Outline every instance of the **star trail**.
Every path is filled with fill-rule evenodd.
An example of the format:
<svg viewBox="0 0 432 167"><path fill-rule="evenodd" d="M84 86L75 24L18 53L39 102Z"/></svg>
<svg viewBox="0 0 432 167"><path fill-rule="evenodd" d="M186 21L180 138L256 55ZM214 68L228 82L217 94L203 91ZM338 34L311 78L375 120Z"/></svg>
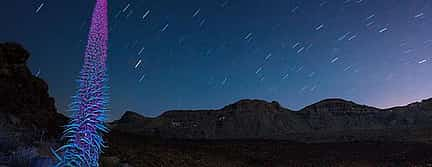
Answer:
<svg viewBox="0 0 432 167"><path fill-rule="evenodd" d="M149 116L155 116L169 109L206 109L219 108L240 99L249 98L279 101L282 105L291 109L298 109L324 98L337 97L382 108L410 103L431 96L432 80L429 74L431 70L432 36L432 2L424 0L385 0L331 0L323 1L305 0L214 0L208 1L190 0L184 1L156 0L128 0L124 1L109 1L109 21L110 37L108 67L111 77L112 109L108 119L116 119L127 109ZM0 27L0 40L19 42L32 53L29 64L33 72L48 82L51 95L55 98L58 110L65 113L75 86L74 78L80 73L81 56L84 51L93 1L16 0L0 2L0 16L3 23Z"/></svg>

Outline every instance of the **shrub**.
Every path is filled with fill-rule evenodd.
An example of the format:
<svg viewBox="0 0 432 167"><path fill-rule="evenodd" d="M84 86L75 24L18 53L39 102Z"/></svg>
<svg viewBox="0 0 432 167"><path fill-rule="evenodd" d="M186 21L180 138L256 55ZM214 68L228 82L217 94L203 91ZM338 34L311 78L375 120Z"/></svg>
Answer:
<svg viewBox="0 0 432 167"><path fill-rule="evenodd" d="M32 147L19 147L15 152L14 151L10 157L9 164L10 167L25 167L30 165L30 161L34 158L38 156L38 153L36 148Z"/></svg>

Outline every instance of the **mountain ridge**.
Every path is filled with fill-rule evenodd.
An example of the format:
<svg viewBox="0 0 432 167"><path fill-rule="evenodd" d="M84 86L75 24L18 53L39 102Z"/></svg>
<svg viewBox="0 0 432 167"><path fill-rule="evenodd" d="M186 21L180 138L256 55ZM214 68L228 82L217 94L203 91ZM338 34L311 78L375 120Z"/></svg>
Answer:
<svg viewBox="0 0 432 167"><path fill-rule="evenodd" d="M413 105L421 104L426 102L428 103L432 103L432 98L423 99L419 101L413 102L406 105L402 105L394 106L383 108L375 107L370 105L354 103L356 102L348 100L341 98L327 98L322 100L321 100L306 106L298 110L292 110L288 108L286 108L282 106L276 101L269 102L265 100L255 99L242 99L230 104L224 106L218 109L207 109L185 110L186 109L178 110L168 110L155 117L149 117L137 112L128 110L129 111L124 112L122 116L117 120L114 120L113 122L121 120L123 116L130 114L137 115L149 119L156 118L162 116L166 113L173 112L194 112L207 111L211 111L222 110L228 107L235 105L237 105L242 102L247 101L259 101L270 104L273 103L277 103L282 108L289 111L294 112L299 112L304 110L307 108L315 106L313 105L318 105L326 102L330 102L339 101L354 104L360 106L362 106L372 108L383 111L386 111L398 108L402 108L407 107Z"/></svg>
<svg viewBox="0 0 432 167"><path fill-rule="evenodd" d="M265 139L290 140L304 142L350 141L379 140L416 140L420 139L429 143L428 137L432 137L430 133L423 132L422 130L432 128L432 107L431 98L404 106L387 109L381 109L356 103L342 99L331 98L320 101L307 106L300 110L294 111L284 108L277 101L269 102L262 100L243 99L219 109L209 110L170 110L157 117L149 118L130 111L126 114L128 118L137 118L133 120L118 120L109 124L113 129L148 136L159 136L163 138L194 139Z"/></svg>

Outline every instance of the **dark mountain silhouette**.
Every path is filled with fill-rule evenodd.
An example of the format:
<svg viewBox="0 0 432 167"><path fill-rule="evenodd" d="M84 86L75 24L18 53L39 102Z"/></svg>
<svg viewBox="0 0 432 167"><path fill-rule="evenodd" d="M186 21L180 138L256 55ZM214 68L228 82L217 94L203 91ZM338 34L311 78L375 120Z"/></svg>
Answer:
<svg viewBox="0 0 432 167"><path fill-rule="evenodd" d="M217 110L177 111L168 111L155 118L149 118L130 111L125 113L122 118L110 124L112 130L107 138L110 144L110 148L105 155L104 164L117 164L122 160L126 160L131 164L138 166L150 166L187 167L192 166L223 167L259 167L312 166L357 166L362 167L385 166L432 166L432 147L430 143L432 138L432 123L431 118L432 106L431 99L425 100L405 106L386 109L380 109L340 99L327 99L308 106L298 111L293 111L282 107L276 102L268 102L260 100L242 100Z"/></svg>
<svg viewBox="0 0 432 167"><path fill-rule="evenodd" d="M155 118L147 118L133 112L126 112L120 120L110 123L113 129L149 136L159 136L165 138L190 139L265 139L288 140L307 142L361 141L368 140L420 141L427 142L432 138L425 129L432 128L432 104L430 99L400 107L385 109L380 109L340 99L326 99L297 111L293 111L282 107L276 102L268 102L260 100L242 100L217 110L200 110L168 111Z"/></svg>
<svg viewBox="0 0 432 167"><path fill-rule="evenodd" d="M0 124L0 128L7 129L14 129L41 130L46 131L48 135L54 136L59 134L63 129L59 126L64 124L68 119L64 116L56 112L55 103L53 98L48 95L48 86L44 80L32 75L26 64L26 62L30 55L23 47L18 44L12 43L0 43Z"/></svg>

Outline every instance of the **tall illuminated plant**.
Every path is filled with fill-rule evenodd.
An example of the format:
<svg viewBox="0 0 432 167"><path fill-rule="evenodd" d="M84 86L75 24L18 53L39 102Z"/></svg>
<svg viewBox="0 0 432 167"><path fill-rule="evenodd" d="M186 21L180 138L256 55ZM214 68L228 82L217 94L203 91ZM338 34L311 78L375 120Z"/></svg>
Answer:
<svg viewBox="0 0 432 167"><path fill-rule="evenodd" d="M57 159L57 166L97 167L100 155L104 147L104 141L102 137L103 133L107 133L108 129L104 125L105 116L104 114L107 110L108 101L106 81L107 83L107 70L106 63L107 55L108 31L107 0L96 0L96 4L93 12L87 45L84 57L84 63L78 80L79 86L76 96L73 95L71 107L72 117L64 132L63 138L67 140L66 144L53 152Z"/></svg>

